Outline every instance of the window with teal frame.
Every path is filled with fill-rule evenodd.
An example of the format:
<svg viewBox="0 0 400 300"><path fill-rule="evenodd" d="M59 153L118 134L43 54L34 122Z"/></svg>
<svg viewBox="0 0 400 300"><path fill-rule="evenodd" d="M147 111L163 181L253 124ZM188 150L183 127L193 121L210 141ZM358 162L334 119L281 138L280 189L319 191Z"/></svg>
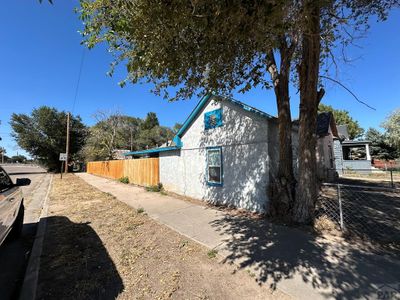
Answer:
<svg viewBox="0 0 400 300"><path fill-rule="evenodd" d="M218 109L208 112L207 111L204 115L205 128L206 130L222 126L223 125L222 120L222 111L221 109Z"/></svg>
<svg viewBox="0 0 400 300"><path fill-rule="evenodd" d="M215 186L222 186L223 182L223 175L222 152L222 148L220 147L209 147L207 148L206 149L207 158L206 169L206 180L208 185Z"/></svg>

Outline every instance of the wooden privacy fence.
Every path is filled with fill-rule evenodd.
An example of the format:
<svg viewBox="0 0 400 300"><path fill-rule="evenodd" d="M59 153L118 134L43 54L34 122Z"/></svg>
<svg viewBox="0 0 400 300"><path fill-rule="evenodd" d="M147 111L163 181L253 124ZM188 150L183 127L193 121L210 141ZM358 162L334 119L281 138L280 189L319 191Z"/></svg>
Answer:
<svg viewBox="0 0 400 300"><path fill-rule="evenodd" d="M108 161L88 162L87 167L87 173L100 176L114 179L118 179L122 177L128 177L130 183L145 186L153 186L159 183L159 158L143 158L145 159L140 159L118 160Z"/></svg>

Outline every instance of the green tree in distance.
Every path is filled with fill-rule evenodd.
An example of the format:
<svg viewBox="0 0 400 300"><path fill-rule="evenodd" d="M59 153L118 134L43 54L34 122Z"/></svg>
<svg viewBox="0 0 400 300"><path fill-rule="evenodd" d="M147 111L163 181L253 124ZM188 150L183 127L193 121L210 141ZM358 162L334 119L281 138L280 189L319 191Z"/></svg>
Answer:
<svg viewBox="0 0 400 300"><path fill-rule="evenodd" d="M400 154L400 151L388 143L387 133L382 133L377 130L373 128L369 128L365 134L365 139L371 141L370 151L373 158L384 159L386 160L398 158Z"/></svg>
<svg viewBox="0 0 400 300"><path fill-rule="evenodd" d="M148 112L146 117L141 124L140 128L142 129L140 130L149 130L157 126L159 126L159 121L157 116L156 113L152 112Z"/></svg>
<svg viewBox="0 0 400 300"><path fill-rule="evenodd" d="M400 150L400 108L397 108L399 109L394 110L381 125L386 131L387 138L387 142L393 147L395 147L399 152Z"/></svg>
<svg viewBox="0 0 400 300"><path fill-rule="evenodd" d="M347 127L350 139L353 139L361 137L364 133L364 129L359 126L358 121L353 119L350 115L348 111L344 110L335 109L331 106L320 103L318 107L318 111L323 112L332 112L335 119L337 125L347 125Z"/></svg>
<svg viewBox="0 0 400 300"><path fill-rule="evenodd" d="M65 152L66 148L66 135L67 113L47 106L42 106L33 110L30 115L12 113L10 124L13 130L12 136L14 137L18 145L50 170L55 171L60 170L59 154ZM87 135L87 128L82 122L80 116L71 116L70 121L70 151L71 157L79 152L83 146Z"/></svg>
<svg viewBox="0 0 400 300"><path fill-rule="evenodd" d="M89 136L82 151L82 155L84 156L86 161L110 160L114 158L114 154L115 150L128 150L132 151L141 150L158 146L173 138L173 131L167 127L160 126L156 113L149 112L144 120L137 118L124 115L118 112L107 112L99 111L95 114L96 124L89 129Z"/></svg>

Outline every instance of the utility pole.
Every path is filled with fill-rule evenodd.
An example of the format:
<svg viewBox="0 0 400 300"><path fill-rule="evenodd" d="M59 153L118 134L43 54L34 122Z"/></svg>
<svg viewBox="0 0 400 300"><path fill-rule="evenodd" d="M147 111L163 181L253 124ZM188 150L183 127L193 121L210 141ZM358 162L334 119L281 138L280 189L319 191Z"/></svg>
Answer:
<svg viewBox="0 0 400 300"><path fill-rule="evenodd" d="M68 173L68 169L69 153L70 135L70 114L68 111L67 116L67 123L66 140L66 156L67 158L65 162L65 168L64 172L67 173Z"/></svg>
<svg viewBox="0 0 400 300"><path fill-rule="evenodd" d="M133 130L130 126L130 151L133 151Z"/></svg>

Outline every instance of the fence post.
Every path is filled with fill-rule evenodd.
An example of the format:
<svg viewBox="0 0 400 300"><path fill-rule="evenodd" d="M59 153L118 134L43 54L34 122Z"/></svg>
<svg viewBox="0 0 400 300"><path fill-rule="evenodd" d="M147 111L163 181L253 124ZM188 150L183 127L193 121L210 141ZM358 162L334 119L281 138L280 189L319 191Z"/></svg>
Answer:
<svg viewBox="0 0 400 300"><path fill-rule="evenodd" d="M340 225L341 230L344 230L343 213L342 207L341 190L340 184L338 184L337 189L338 194L339 208Z"/></svg>
<svg viewBox="0 0 400 300"><path fill-rule="evenodd" d="M391 187L394 188L393 175L393 170L390 170L391 183Z"/></svg>

